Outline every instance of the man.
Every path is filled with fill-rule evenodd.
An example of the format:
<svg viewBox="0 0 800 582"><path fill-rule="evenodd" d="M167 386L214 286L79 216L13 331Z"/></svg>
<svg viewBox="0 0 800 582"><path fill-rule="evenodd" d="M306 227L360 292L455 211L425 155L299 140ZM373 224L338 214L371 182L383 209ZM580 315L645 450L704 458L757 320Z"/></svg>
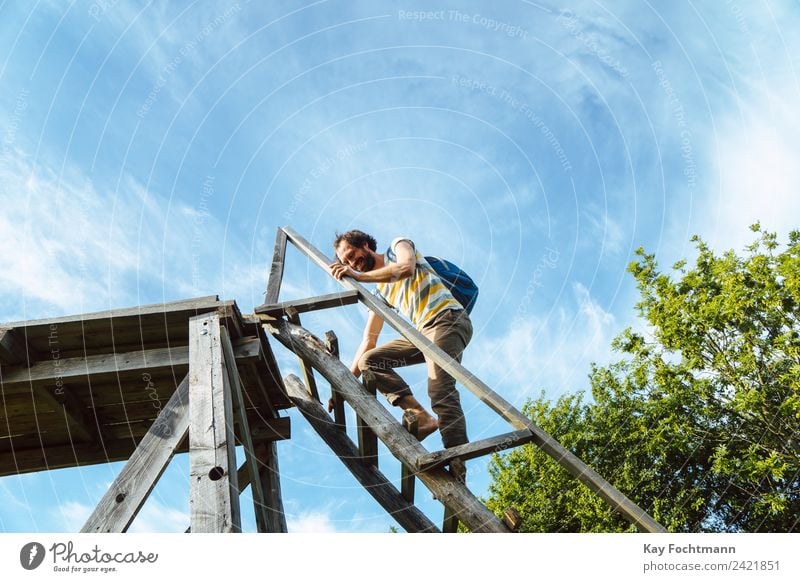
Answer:
<svg viewBox="0 0 800 582"><path fill-rule="evenodd" d="M373 237L359 230L352 230L336 236L334 247L338 262L330 265L330 272L335 278L350 277L362 283L377 283L377 289L386 301L407 317L421 333L445 352L460 362L462 354L472 335L472 325L465 309L453 296L409 238L395 238L385 254L376 253L377 245ZM445 447L451 447L468 442L465 419L453 378L403 337L375 347L384 321L370 310L361 343L356 352L350 370L356 377L363 375L365 384L385 394L390 403L416 415L418 420L418 439L423 439L438 429ZM395 372L394 368L426 361L428 370L428 390L432 408L438 419L429 413L414 397L407 383ZM458 460L452 466L463 480L463 462Z"/></svg>

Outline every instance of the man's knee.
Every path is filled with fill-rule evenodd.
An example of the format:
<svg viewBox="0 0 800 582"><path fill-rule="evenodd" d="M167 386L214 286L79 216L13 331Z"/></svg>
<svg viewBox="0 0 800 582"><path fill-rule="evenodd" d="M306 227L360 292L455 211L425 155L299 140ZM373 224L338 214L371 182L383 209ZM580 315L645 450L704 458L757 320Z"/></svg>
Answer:
<svg viewBox="0 0 800 582"><path fill-rule="evenodd" d="M366 351L362 354L357 363L358 368L361 373L368 372L372 371L378 367L378 365L374 355L375 349Z"/></svg>

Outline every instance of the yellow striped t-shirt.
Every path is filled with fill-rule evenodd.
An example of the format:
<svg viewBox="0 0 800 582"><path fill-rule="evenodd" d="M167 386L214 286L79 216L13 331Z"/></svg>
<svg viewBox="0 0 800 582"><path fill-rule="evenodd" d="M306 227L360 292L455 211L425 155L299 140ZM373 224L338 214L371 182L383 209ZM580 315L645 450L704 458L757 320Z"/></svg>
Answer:
<svg viewBox="0 0 800 582"><path fill-rule="evenodd" d="M401 241L409 242L414 250L416 259L416 267L414 272L411 276L394 282L377 284L377 290L386 300L390 304L407 317L417 329L421 328L439 313L447 309L455 309L460 310L464 307L457 301L410 239L403 237L398 237L393 240L386 253L386 261L390 263L397 262L394 249L396 244Z"/></svg>

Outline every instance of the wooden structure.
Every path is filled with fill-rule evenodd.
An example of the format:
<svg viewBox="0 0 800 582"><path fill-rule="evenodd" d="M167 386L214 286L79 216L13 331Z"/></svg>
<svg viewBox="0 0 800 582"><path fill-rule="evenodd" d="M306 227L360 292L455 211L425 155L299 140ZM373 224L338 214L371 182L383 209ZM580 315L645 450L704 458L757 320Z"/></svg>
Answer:
<svg viewBox="0 0 800 582"><path fill-rule="evenodd" d="M251 485L258 532L287 532L281 497L276 441L290 437L289 419L278 413L294 406L369 493L408 532L455 532L460 522L474 532L509 532L518 529L521 517L510 507L501 520L471 493L463 478L463 461L531 442L538 446L642 531L661 532L663 527L456 361L436 347L383 302L352 279L342 279L343 292L279 303L286 248L289 241L324 270L332 261L290 228L278 229L264 304L245 317L234 303L213 297L63 318L14 323L0 327L0 378L3 422L0 434L0 475L129 459L81 531L88 532L125 532L175 453L188 452L190 468L190 532L240 532L240 491ZM416 438L414 419L404 417L402 424L339 361L336 335L328 331L324 343L301 326L300 313L357 303L364 303L509 423L509 433L439 451L427 451ZM414 505L416 480L426 486L445 507L441 529ZM299 357L302 379L291 374L282 379L267 337L271 336ZM403 465L399 491L379 469L378 438ZM333 418L321 404L314 372L320 373L332 387ZM355 441L348 436L345 420L345 403L356 412ZM243 446L245 462L237 468L235 444Z"/></svg>

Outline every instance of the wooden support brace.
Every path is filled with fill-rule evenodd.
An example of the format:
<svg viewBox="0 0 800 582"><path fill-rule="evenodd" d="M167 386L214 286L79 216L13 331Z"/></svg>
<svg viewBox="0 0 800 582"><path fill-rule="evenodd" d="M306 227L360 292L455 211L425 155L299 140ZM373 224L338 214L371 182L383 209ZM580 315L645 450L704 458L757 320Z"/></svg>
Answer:
<svg viewBox="0 0 800 582"><path fill-rule="evenodd" d="M330 355L322 342L304 329L283 320L264 325L266 329L288 349L300 355L325 377L331 385L335 385L348 403L386 445L395 457L408 466L415 466L417 458L427 452L417 439L404 430L398 421L361 384L341 362ZM506 526L461 483L443 469L434 469L418 474L418 479L440 500L454 508L460 519L472 532L508 532Z"/></svg>
<svg viewBox="0 0 800 582"><path fill-rule="evenodd" d="M190 490L191 533L212 533L237 532L241 530L233 425L232 403L230 391L226 389L226 373L223 361L219 317L218 313L211 313L190 318L189 357L190 361L189 380L190 426L189 431Z"/></svg>
<svg viewBox="0 0 800 582"><path fill-rule="evenodd" d="M227 373L227 387L232 395L235 412L239 421L239 433L250 475L250 484L252 488L252 495L255 511L256 526L258 532L267 532L267 525L266 504L261 481L258 477L259 473L246 410L243 393L232 345L226 328L222 327L221 336L224 366Z"/></svg>
<svg viewBox="0 0 800 582"><path fill-rule="evenodd" d="M284 382L289 397L313 428L372 497L408 532L439 532L438 528L416 507L404 498L384 475L374 466L366 466L361 462L355 445L345 433L335 427L330 417L319 403L310 398L304 389L301 381L296 376L288 375Z"/></svg>
<svg viewBox="0 0 800 582"><path fill-rule="evenodd" d="M284 269L285 256L287 244L287 237L285 232L279 227L276 233L276 240L273 254L273 258L269 275L267 289L265 293L265 304L275 304L278 300Z"/></svg>
<svg viewBox="0 0 800 582"><path fill-rule="evenodd" d="M286 315L289 309L294 309L297 313L301 313L343 306L358 303L358 295L357 291L351 290L303 299L293 300L272 304L265 304L255 308L254 313L259 314L268 315L274 317L281 317Z"/></svg>
<svg viewBox="0 0 800 582"><path fill-rule="evenodd" d="M372 311L381 317L423 353L427 359L433 361L518 430L529 429L535 436L534 443L555 460L574 477L603 499L614 509L618 511L629 521L645 532L666 532L665 528L587 465L469 371L425 337L399 315L382 302L355 280L345 276L339 282L347 289L358 291L360 300ZM283 227L290 241L310 259L327 272L332 261L291 228Z"/></svg>
<svg viewBox="0 0 800 582"><path fill-rule="evenodd" d="M338 392L335 386L331 386L331 398L335 423L341 430L346 431L346 420L344 406L344 400ZM340 358L339 346L338 339L334 331L330 330L325 333L325 344L326 348L331 355L336 358Z"/></svg>
<svg viewBox="0 0 800 582"><path fill-rule="evenodd" d="M308 363L304 361L302 357L299 357L300 364L305 384L310 395L318 401L320 401L319 393L314 376L313 369ZM301 325L299 314L293 309L291 308L287 310L287 317L290 322L298 326Z"/></svg>
<svg viewBox="0 0 800 582"><path fill-rule="evenodd" d="M176 449L187 435L189 427L189 377L187 376L180 384L158 416L102 499L82 528L81 533L126 532L173 456Z"/></svg>
<svg viewBox="0 0 800 582"><path fill-rule="evenodd" d="M410 503L414 503L415 487L415 470L403 464L401 471L401 491L403 498ZM402 422L403 428L409 432L413 436L417 439L418 423L417 415L407 410L403 415Z"/></svg>
<svg viewBox="0 0 800 582"><path fill-rule="evenodd" d="M469 443L426 454L417 460L417 470L423 471L436 467L440 467L448 464L454 459L466 460L497 452L533 441L536 437L530 430L524 429Z"/></svg>
<svg viewBox="0 0 800 582"><path fill-rule="evenodd" d="M19 332L12 328L1 327L0 330L0 365L4 365L26 364L28 360L28 347L25 341Z"/></svg>

